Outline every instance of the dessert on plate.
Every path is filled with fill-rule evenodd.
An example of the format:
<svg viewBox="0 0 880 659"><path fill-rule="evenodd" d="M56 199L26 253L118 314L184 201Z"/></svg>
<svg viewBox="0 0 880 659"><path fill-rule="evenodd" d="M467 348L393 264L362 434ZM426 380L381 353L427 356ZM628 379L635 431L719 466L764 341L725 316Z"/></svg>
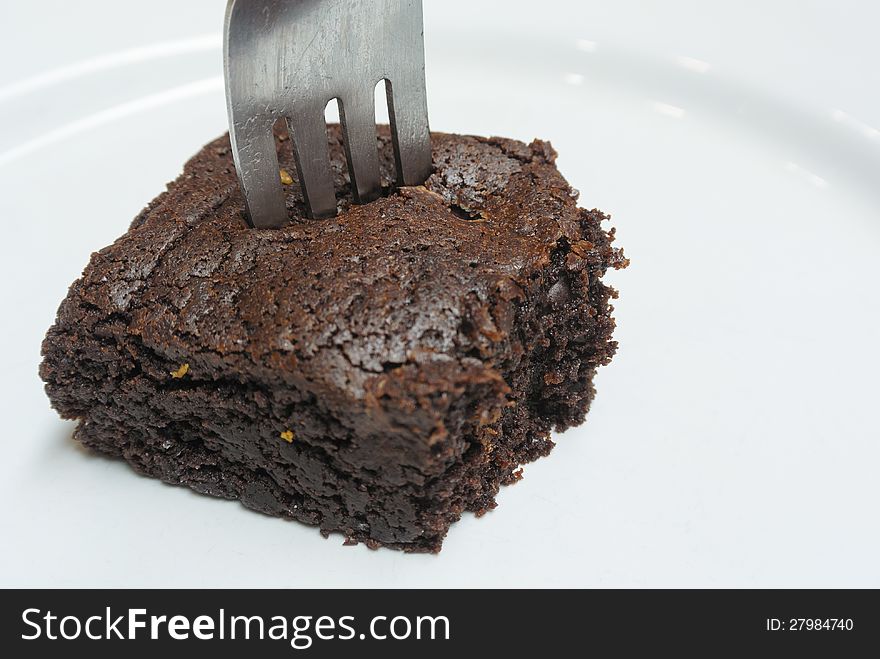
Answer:
<svg viewBox="0 0 880 659"><path fill-rule="evenodd" d="M555 153L549 143L432 133L433 172L422 187L394 187L394 155L387 127L378 129L384 196L366 205L352 205L339 126L329 127L339 213L335 218L312 220L306 217L290 144L280 133L276 141L291 223L281 229L255 230L248 225L227 136L212 142L186 164L183 174L144 210L116 242L93 255L81 278L72 285L44 342L41 371L52 406L64 417L78 420L75 439L98 451L124 459L139 472L207 494L238 500L254 510L315 525L325 533L340 532L349 541L413 551L438 551L450 525L465 511L490 511L500 486L518 480L521 465L547 454L553 445L548 433L582 423L594 394L593 375L615 352L611 301L616 292L601 281L607 270L628 264L599 211L578 208L577 195L555 168Z"/></svg>

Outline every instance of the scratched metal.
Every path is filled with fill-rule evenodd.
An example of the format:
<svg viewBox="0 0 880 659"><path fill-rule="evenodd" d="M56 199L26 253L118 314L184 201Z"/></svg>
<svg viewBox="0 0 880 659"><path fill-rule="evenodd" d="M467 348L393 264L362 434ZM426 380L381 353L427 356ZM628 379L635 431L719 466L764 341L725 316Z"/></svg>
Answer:
<svg viewBox="0 0 880 659"><path fill-rule="evenodd" d="M224 53L226 89L231 138L236 167L252 225L262 228L279 227L289 221L271 127L280 117L287 120L296 156L296 164L309 215L316 218L336 215L337 207L329 160L324 111L329 100L338 99L353 194L356 203L366 203L378 197L380 184L375 125L374 89L379 81L387 80L389 110L399 183L412 186L423 182L431 170L431 155L425 87L422 0L229 0L226 15Z"/></svg>

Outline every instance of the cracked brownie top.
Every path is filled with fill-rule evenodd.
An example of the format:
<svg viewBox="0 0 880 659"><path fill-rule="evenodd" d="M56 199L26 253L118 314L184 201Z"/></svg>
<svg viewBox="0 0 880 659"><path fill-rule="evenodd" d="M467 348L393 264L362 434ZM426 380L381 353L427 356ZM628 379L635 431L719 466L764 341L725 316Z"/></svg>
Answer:
<svg viewBox="0 0 880 659"><path fill-rule="evenodd" d="M380 153L385 195L365 207L350 204L339 127L330 126L331 152L340 212L335 218L316 221L305 218L289 141L279 140L279 159L291 182L287 190L291 224L279 230L252 230L246 221L227 136L217 140L186 165L183 175L137 217L128 233L96 254L60 310L57 329L97 327L106 334L128 333L175 369L187 363L188 378L254 380L347 399L368 400L395 384L387 374L432 363L432 388L445 391L452 385L437 374L447 372L451 378L495 377L490 371L522 343L511 336L516 304L527 304L530 282L560 249L572 270L603 271L624 264L623 255L610 246L611 236L598 228L597 212L577 209L577 194L554 168L555 153L548 143L433 134L434 171L423 187L393 187L393 154L387 128L380 128ZM569 293L562 284L550 292L555 304L565 304Z"/></svg>

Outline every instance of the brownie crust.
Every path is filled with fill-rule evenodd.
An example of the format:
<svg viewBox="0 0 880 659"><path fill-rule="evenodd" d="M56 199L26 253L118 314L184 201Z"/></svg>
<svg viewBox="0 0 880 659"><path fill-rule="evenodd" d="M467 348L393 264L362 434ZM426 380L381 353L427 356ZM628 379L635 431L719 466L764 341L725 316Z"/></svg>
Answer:
<svg viewBox="0 0 880 659"><path fill-rule="evenodd" d="M365 206L352 205L339 127L329 128L339 216L319 221L306 219L289 141L278 135L279 161L293 183L285 186L291 224L275 231L249 228L226 135L210 144L186 164L183 174L143 211L115 243L93 255L81 279L73 284L43 345L41 372L51 404L63 417L80 420L74 438L98 451L125 459L140 472L208 494L235 499L260 512L310 523L355 541L416 551L438 551L449 527L466 509L480 514L492 508L499 486L519 479L520 466L551 451L550 431L581 423L593 397L592 375L614 355L611 289L600 281L606 270L627 265L599 211L577 208L577 194L558 173L550 144L433 133L433 173L423 186L395 188L392 146L386 126L378 130L384 197Z"/></svg>

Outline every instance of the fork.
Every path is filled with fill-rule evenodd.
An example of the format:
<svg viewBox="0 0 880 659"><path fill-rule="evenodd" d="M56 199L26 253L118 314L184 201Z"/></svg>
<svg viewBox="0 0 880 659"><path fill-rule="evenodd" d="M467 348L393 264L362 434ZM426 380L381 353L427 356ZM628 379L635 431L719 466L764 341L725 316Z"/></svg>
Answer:
<svg viewBox="0 0 880 659"><path fill-rule="evenodd" d="M272 128L277 120L286 119L293 146L299 181L308 214L313 218L332 217L337 211L324 114L326 105L335 98L338 102L349 175L355 203L367 203L378 197L381 191L375 119L375 86L384 79L385 83L398 185L417 185L425 181L431 171L431 153L425 85L422 0L228 0L224 34L224 68L232 150L250 221L257 228L281 227L289 221Z"/></svg>

